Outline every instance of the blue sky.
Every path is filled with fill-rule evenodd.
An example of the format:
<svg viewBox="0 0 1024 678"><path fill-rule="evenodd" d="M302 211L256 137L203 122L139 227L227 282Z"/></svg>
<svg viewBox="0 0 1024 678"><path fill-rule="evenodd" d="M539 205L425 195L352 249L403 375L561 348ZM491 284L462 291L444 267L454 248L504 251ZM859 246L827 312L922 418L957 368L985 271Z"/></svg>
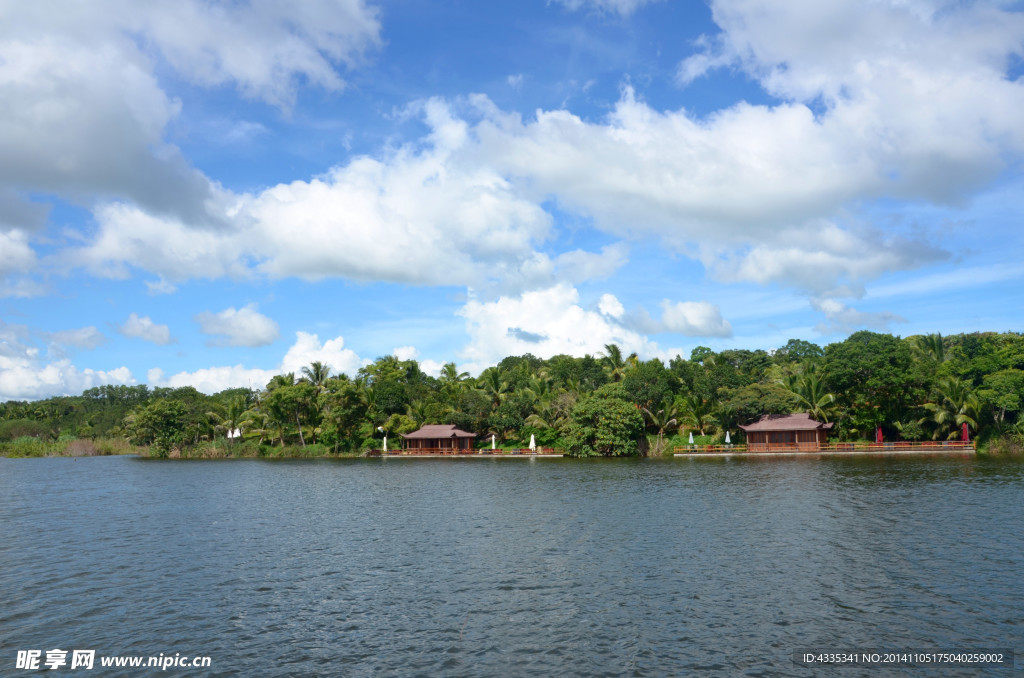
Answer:
<svg viewBox="0 0 1024 678"><path fill-rule="evenodd" d="M19 2L0 0L0 400L78 393L100 383L194 385L204 391L265 384L271 375L320 360L348 374L382 354L416 357L429 373L451 360L475 374L507 355L598 354L606 343L665 360L698 346L772 349L795 337L826 345L862 328L901 334L1021 330L1024 190L1024 6L1013 2L810 0L518 0L514 2L325 0Z"/></svg>

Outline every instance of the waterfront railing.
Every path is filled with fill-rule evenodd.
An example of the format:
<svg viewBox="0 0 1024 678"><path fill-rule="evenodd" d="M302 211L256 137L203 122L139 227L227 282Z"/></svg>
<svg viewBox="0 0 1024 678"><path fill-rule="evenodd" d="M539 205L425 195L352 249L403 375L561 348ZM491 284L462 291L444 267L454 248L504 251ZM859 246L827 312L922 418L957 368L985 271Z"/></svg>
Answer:
<svg viewBox="0 0 1024 678"><path fill-rule="evenodd" d="M876 443L866 442L838 442L821 445L812 443L793 443L694 445L678 446L673 449L676 454L742 454L800 452L814 453L821 452L853 452L874 453L897 452L936 452L963 451L974 452L976 448L975 441L957 441L900 441Z"/></svg>

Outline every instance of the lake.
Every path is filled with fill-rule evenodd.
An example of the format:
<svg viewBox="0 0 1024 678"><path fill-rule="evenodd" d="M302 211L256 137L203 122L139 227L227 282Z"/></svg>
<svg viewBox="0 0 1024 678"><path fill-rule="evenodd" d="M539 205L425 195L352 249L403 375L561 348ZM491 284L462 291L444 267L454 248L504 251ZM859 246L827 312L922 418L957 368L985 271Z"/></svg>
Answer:
<svg viewBox="0 0 1024 678"><path fill-rule="evenodd" d="M168 668L167 675L266 676L476 676L821 675L826 669L795 664L793 652L1024 650L1024 463L968 458L578 460L546 459L364 459L308 461L163 461L108 457L0 460L0 675L33 675L14 669L18 650L95 649L96 671L64 670L67 675L151 675L154 669L99 669L100 656L210 656L207 669ZM882 675L1011 675L1014 668L925 668L889 666ZM881 675L871 667L847 667L840 676Z"/></svg>

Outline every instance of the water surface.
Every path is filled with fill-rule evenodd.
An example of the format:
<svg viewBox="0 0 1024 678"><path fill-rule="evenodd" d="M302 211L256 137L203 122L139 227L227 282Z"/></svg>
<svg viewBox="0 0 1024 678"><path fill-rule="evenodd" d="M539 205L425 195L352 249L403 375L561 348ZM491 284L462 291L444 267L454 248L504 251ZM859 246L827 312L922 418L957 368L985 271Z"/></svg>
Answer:
<svg viewBox="0 0 1024 678"><path fill-rule="evenodd" d="M156 461L125 458L0 460L0 675L12 674L17 649L92 648L100 655L210 655L213 675L453 675L817 675L790 659L795 649L885 649L930 650L1004 648L1024 651L1024 464L958 458L710 460L394 459L327 461ZM961 670L960 675L1010 675L1015 669ZM879 675L851 667L841 675Z"/></svg>

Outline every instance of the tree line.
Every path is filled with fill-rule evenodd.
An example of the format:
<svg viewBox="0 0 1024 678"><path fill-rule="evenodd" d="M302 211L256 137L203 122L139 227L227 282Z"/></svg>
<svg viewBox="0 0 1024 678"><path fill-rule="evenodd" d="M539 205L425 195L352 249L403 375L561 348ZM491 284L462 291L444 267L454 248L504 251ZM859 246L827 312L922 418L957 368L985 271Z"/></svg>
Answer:
<svg viewBox="0 0 1024 678"><path fill-rule="evenodd" d="M959 435L963 423L987 444L1019 452L1024 435L1024 334L1011 332L900 337L864 330L824 347L796 338L774 351L695 348L688 358L642 360L611 343L598 355L539 357L527 355L508 357L475 378L448 362L437 377L424 374L417 361L385 356L361 368L355 376L334 373L330 366L316 361L297 373L277 375L262 389L230 389L208 396L191 387L103 386L85 391L81 396L0 404L0 442L24 436L86 438L122 437L159 455L215 444L257 455L289 449L310 454L353 454L380 447L381 430L390 436L413 431L425 424L451 424L478 435L478 444L488 446L492 434L502 447L524 447L532 434L540 445L559 448L574 456L662 454L685 442L691 433L704 443L720 442L728 431L734 443L743 441L739 424L748 424L767 414L811 413L817 420L834 423L833 437L842 440L871 439L879 426L888 440L949 439Z"/></svg>

